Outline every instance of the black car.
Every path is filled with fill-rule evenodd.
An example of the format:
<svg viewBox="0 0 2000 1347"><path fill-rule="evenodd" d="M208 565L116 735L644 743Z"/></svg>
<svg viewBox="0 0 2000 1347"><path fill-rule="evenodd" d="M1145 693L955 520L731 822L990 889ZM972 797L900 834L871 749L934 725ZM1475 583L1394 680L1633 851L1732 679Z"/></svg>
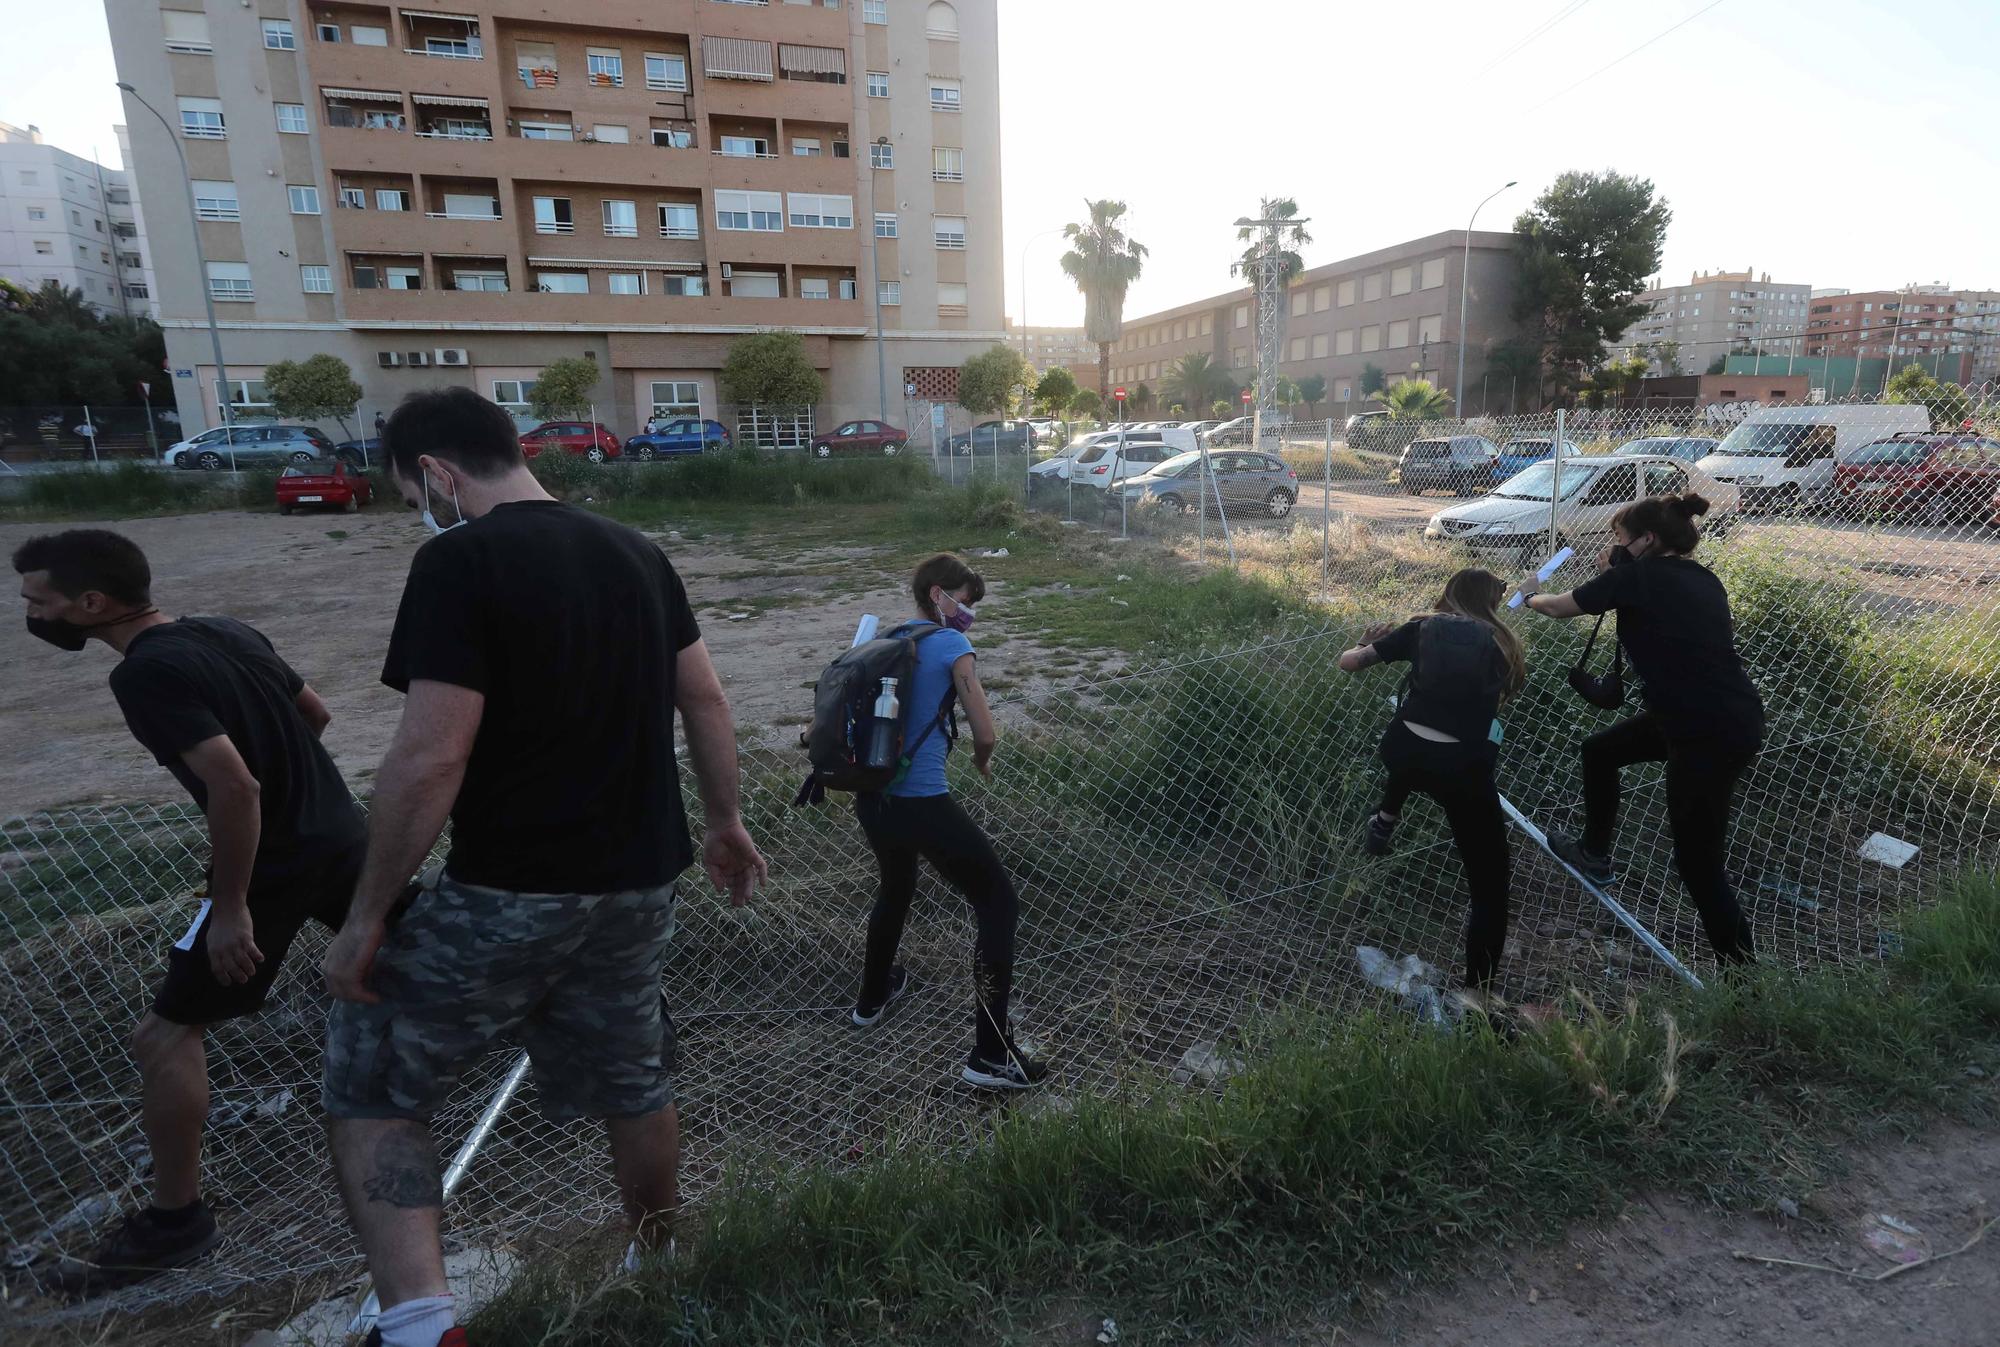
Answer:
<svg viewBox="0 0 2000 1347"><path fill-rule="evenodd" d="M951 436L945 443L945 452L951 455L1006 453L1029 453L1034 449L1036 432L1031 422L1023 420L1001 420L977 423L968 431Z"/></svg>
<svg viewBox="0 0 2000 1347"><path fill-rule="evenodd" d="M1391 476L1408 494L1416 495L1428 490L1446 490L1460 496L1480 495L1490 490L1496 482L1499 448L1489 439L1476 435L1457 435L1417 439L1404 449L1399 466Z"/></svg>

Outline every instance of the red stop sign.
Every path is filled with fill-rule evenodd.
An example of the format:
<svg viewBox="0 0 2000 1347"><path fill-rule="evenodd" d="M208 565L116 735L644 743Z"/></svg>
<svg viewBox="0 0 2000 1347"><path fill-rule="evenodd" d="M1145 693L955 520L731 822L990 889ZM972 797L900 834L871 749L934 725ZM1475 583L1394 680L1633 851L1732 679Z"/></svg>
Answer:
<svg viewBox="0 0 2000 1347"><path fill-rule="evenodd" d="M1250 391L1246 389L1240 394L1240 398L1243 403L1247 405L1252 401L1252 395Z"/></svg>
<svg viewBox="0 0 2000 1347"><path fill-rule="evenodd" d="M1118 387L1113 390L1113 395L1114 399L1121 402L1125 400L1127 395L1124 387Z"/></svg>

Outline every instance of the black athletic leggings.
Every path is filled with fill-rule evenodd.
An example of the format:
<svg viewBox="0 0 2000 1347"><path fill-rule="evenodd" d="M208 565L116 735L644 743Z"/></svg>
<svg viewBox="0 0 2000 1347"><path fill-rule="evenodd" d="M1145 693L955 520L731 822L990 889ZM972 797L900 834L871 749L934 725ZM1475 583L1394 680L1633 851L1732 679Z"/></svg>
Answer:
<svg viewBox="0 0 2000 1347"><path fill-rule="evenodd" d="M1649 710L1586 739L1581 747L1586 819L1582 842L1587 849L1602 856L1610 853L1619 810L1621 768L1638 762L1665 761L1668 815L1678 870L1717 957L1727 962L1749 961L1753 954L1751 930L1735 898L1725 867L1726 844L1734 787L1756 756L1756 745L1671 737L1657 715Z"/></svg>
<svg viewBox="0 0 2000 1347"><path fill-rule="evenodd" d="M1482 987L1492 979L1502 954L1507 926L1512 862L1494 775L1498 746L1484 740L1477 743L1438 743L1416 735L1398 719L1390 724L1379 749L1389 777L1380 808L1383 813L1398 816L1409 793L1429 794L1445 810L1465 872L1471 901L1465 935L1467 986Z"/></svg>
<svg viewBox="0 0 2000 1347"><path fill-rule="evenodd" d="M1007 1059L1008 1014L1018 903L1012 880L986 836L949 794L916 798L864 793L856 798L856 812L881 868L878 899L870 915L860 1004L879 1005L887 995L888 980L914 893L919 858L927 859L972 905L977 929L973 960L976 995L974 1011L975 1051L989 1062Z"/></svg>

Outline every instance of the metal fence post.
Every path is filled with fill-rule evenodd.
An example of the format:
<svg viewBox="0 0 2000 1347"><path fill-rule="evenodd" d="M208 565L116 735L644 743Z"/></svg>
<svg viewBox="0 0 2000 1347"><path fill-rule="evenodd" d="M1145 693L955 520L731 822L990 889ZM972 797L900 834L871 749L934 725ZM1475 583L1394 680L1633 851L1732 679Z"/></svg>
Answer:
<svg viewBox="0 0 2000 1347"><path fill-rule="evenodd" d="M1330 576L1330 529L1331 463L1333 439L1332 420L1330 416L1325 426L1322 513L1322 589L1328 585Z"/></svg>
<svg viewBox="0 0 2000 1347"><path fill-rule="evenodd" d="M1566 411L1560 408L1556 412L1554 436L1551 447L1552 476L1550 498L1549 531L1545 556L1553 556L1558 547L1558 512L1561 490L1562 464L1562 450L1566 434Z"/></svg>

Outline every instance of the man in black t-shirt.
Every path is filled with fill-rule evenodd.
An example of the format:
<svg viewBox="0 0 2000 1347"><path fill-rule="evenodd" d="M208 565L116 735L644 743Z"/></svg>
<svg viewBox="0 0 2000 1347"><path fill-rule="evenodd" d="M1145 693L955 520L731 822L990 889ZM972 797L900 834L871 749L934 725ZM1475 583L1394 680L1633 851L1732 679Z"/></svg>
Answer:
<svg viewBox="0 0 2000 1347"><path fill-rule="evenodd" d="M705 813L703 860L713 882L744 905L765 867L740 820L734 722L679 578L661 551L637 532L551 498L527 469L509 416L467 389L413 394L390 417L386 444L396 485L436 535L417 549L390 640L382 681L407 695L401 725L377 775L367 860L348 921L325 960L329 987L338 1000L329 1023L323 1093L340 1181L385 1309L379 1323L385 1347L437 1343L454 1323L438 1239L441 1193L428 1121L468 1065L508 1036L531 1055L545 1114L603 1118L636 1248L664 1249L677 1196L678 1134L671 1085L671 1025L662 1012L661 976L680 874L693 860L674 750L674 716L680 714ZM441 872L406 890L449 814L453 846Z"/></svg>
<svg viewBox="0 0 2000 1347"><path fill-rule="evenodd" d="M150 601L150 568L136 544L105 530L75 530L28 540L14 555L31 634L70 652L98 639L121 655L109 685L134 736L188 791L207 816L211 854L206 897L186 934L169 950L166 976L132 1039L142 1079L144 1127L153 1159L152 1203L127 1218L87 1260L66 1260L51 1280L70 1294L94 1294L191 1261L217 1242L217 1225L200 1195L201 1133L207 1112L206 1025L253 1013L262 1006L292 941L308 919L338 929L361 866L363 816L318 738L330 718L322 700L255 629L227 618L167 618Z"/></svg>

